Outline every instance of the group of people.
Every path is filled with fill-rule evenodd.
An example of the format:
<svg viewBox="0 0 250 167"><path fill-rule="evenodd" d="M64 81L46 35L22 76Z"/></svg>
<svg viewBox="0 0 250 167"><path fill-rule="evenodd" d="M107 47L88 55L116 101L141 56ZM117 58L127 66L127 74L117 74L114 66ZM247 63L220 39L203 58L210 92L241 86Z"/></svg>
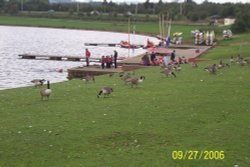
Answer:
<svg viewBox="0 0 250 167"><path fill-rule="evenodd" d="M117 68L117 63L118 53L115 49L114 51L114 55L110 56L102 56L102 58L100 60L102 69L106 68L104 67L108 68L111 68L114 63L114 68ZM89 61L91 54L89 50L87 49L85 49L85 56L86 62L86 66L89 66Z"/></svg>
<svg viewBox="0 0 250 167"><path fill-rule="evenodd" d="M178 57L178 60L176 60L176 57L175 50L173 50L170 55L169 57L168 54L162 55L159 59L156 57L157 53L153 52L150 55L147 51L144 55L141 60L143 65L148 66L152 65L157 66L162 64L162 65L177 64L186 64L188 63L187 59L183 56L184 57ZM117 63L118 53L115 49L114 51L114 54L110 56L102 56L100 60L102 69L107 68L107 69L112 68L113 65L115 69L116 67L117 69ZM85 50L86 66L89 66L89 61L91 54L89 50L87 49Z"/></svg>
<svg viewBox="0 0 250 167"><path fill-rule="evenodd" d="M188 63L186 58L184 57L179 57L177 61L176 58L175 50L173 50L170 56L170 59L168 55L169 54L162 55L158 60L156 57L157 54L154 52L153 51L150 55L147 51L146 53L142 58L142 64L146 66L154 65L156 66L161 64L165 65L172 64L184 64Z"/></svg>

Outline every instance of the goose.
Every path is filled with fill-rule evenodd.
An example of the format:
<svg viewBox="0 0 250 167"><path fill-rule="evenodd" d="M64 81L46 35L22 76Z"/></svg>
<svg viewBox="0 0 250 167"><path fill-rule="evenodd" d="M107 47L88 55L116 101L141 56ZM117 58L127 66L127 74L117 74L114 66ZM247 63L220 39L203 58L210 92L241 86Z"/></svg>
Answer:
<svg viewBox="0 0 250 167"><path fill-rule="evenodd" d="M165 70L160 73L163 73L167 76L165 77L170 77L168 76L173 75L176 79L176 76L174 72L172 71L171 67L168 67L164 69Z"/></svg>
<svg viewBox="0 0 250 167"><path fill-rule="evenodd" d="M231 56L230 61L231 64L234 64L235 62L235 60L233 56Z"/></svg>
<svg viewBox="0 0 250 167"><path fill-rule="evenodd" d="M113 88L111 87L103 87L99 92L97 96L97 98L101 97L101 94L105 95L104 96L105 98L108 94L109 95L113 92Z"/></svg>
<svg viewBox="0 0 250 167"><path fill-rule="evenodd" d="M221 59L219 63L217 66L218 69L224 68L226 65L229 69L230 67L230 65L228 64L224 64Z"/></svg>
<svg viewBox="0 0 250 167"><path fill-rule="evenodd" d="M85 76L81 79L85 81L85 83L87 83L91 80L92 80L94 84L95 82L95 77L91 75L87 75Z"/></svg>
<svg viewBox="0 0 250 167"><path fill-rule="evenodd" d="M40 86L42 86L46 80L44 79L35 79L31 81L35 86L35 87Z"/></svg>
<svg viewBox="0 0 250 167"><path fill-rule="evenodd" d="M180 64L178 64L172 68L176 69L175 70L175 71L180 72L181 71L181 67Z"/></svg>
<svg viewBox="0 0 250 167"><path fill-rule="evenodd" d="M125 74L121 76L121 80L125 81L130 78L131 78L131 74L130 73L126 73L128 74Z"/></svg>
<svg viewBox="0 0 250 167"><path fill-rule="evenodd" d="M214 65L209 66L205 68L204 68L208 73L212 74L216 74L217 69L216 68L216 64L212 64Z"/></svg>
<svg viewBox="0 0 250 167"><path fill-rule="evenodd" d="M47 81L47 89L44 89L40 90L41 99L43 100L43 97L47 97L48 100L52 92L52 90L50 88L50 81Z"/></svg>
<svg viewBox="0 0 250 167"><path fill-rule="evenodd" d="M125 84L130 84L132 88L135 84L135 86L139 86L137 85L141 83L145 80L145 76L142 76L138 78L128 78L125 80Z"/></svg>
<svg viewBox="0 0 250 167"><path fill-rule="evenodd" d="M194 62L192 62L191 65L193 68L197 68L198 66L198 64Z"/></svg>
<svg viewBox="0 0 250 167"><path fill-rule="evenodd" d="M239 62L238 62L240 66L246 66L244 65L249 64L249 60L245 60L242 58L240 58Z"/></svg>

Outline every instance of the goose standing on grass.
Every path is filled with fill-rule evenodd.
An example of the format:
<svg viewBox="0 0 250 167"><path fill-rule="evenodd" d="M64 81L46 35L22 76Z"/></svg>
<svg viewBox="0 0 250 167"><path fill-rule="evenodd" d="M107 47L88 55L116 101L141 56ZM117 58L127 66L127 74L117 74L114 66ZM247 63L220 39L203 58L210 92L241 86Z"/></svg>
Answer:
<svg viewBox="0 0 250 167"><path fill-rule="evenodd" d="M171 67L167 67L163 70L165 71L160 72L163 73L167 76L165 77L170 77L168 76L173 75L176 79L176 76Z"/></svg>
<svg viewBox="0 0 250 167"><path fill-rule="evenodd" d="M234 64L235 62L235 60L233 56L231 56L230 61L231 64Z"/></svg>
<svg viewBox="0 0 250 167"><path fill-rule="evenodd" d="M109 87L103 87L100 91L97 96L97 98L101 97L101 94L105 95L104 96L105 98L108 94L109 95L113 92L113 88Z"/></svg>
<svg viewBox="0 0 250 167"><path fill-rule="evenodd" d="M193 68L197 68L198 66L198 64L194 62L192 62L191 65Z"/></svg>
<svg viewBox="0 0 250 167"><path fill-rule="evenodd" d="M40 86L42 86L46 80L44 79L35 79L31 81L35 86L35 87Z"/></svg>
<svg viewBox="0 0 250 167"><path fill-rule="evenodd" d="M181 71L181 67L180 64L178 64L172 68L176 69L175 70L175 71L180 72Z"/></svg>
<svg viewBox="0 0 250 167"><path fill-rule="evenodd" d="M125 80L125 84L130 84L132 88L135 84L135 86L139 86L137 85L141 83L145 80L145 76L141 76L140 78L129 78Z"/></svg>
<svg viewBox="0 0 250 167"><path fill-rule="evenodd" d="M217 68L216 69L216 64L212 64L214 65L209 66L203 69L206 71L211 74L216 74Z"/></svg>
<svg viewBox="0 0 250 167"><path fill-rule="evenodd" d="M43 100L43 97L47 97L48 100L51 94L52 94L52 90L50 88L50 81L47 81L47 89L44 89L40 90L41 100Z"/></svg>
<svg viewBox="0 0 250 167"><path fill-rule="evenodd" d="M224 64L221 59L219 63L217 66L218 69L224 68L226 65L229 69L230 67L230 65L228 64Z"/></svg>
<svg viewBox="0 0 250 167"><path fill-rule="evenodd" d="M83 77L82 80L86 82L84 83L88 83L91 79L92 80L94 84L95 82L95 77L92 75L87 75Z"/></svg>

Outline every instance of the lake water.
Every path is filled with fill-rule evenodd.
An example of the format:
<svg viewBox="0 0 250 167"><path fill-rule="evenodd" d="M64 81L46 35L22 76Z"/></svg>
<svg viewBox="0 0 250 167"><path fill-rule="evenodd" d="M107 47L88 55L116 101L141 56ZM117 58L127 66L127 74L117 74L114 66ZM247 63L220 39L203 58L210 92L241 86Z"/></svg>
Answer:
<svg viewBox="0 0 250 167"><path fill-rule="evenodd" d="M96 31L74 30L47 28L19 27L0 26L0 90L12 88L32 85L31 80L36 79L43 79L50 80L52 83L57 82L65 81L67 76L67 69L72 67L83 66L84 62L55 61L41 60L33 60L21 59L17 56L20 54L56 55L84 56L85 48L89 48L92 54L92 57L99 57L113 54L115 48L118 52L119 56L125 57L129 55L134 56L145 52L145 50L141 49L130 50L130 52L126 49L117 47L85 46L84 43L119 43L120 41L128 39L128 35L124 33L117 33ZM148 38L155 43L159 42L156 38L138 35L132 35L131 38L132 43L143 45L145 45ZM58 73L56 69L63 69L64 73Z"/></svg>

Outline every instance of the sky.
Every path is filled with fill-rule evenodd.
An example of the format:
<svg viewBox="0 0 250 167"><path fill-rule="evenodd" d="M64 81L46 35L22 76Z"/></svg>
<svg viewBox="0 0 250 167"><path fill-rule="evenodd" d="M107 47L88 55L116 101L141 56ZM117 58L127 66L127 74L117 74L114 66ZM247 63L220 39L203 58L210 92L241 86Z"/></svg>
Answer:
<svg viewBox="0 0 250 167"><path fill-rule="evenodd" d="M242 3L250 3L250 0L207 0L210 2L220 3L224 3L228 2L235 3L241 2ZM142 3L146 1L147 0L112 0L112 2L122 3L123 2L128 2L126 3L134 2L132 3L137 2L142 2ZM205 0L192 0L197 3L201 3ZM164 2L172 2L177 0L165 0L161 0ZM159 0L150 0L150 2L159 2ZM91 0L94 1L104 1L102 0ZM179 1L179 2L183 2L185 0L178 0ZM86 1L90 1L88 0L83 0ZM111 0L107 0L108 2Z"/></svg>

